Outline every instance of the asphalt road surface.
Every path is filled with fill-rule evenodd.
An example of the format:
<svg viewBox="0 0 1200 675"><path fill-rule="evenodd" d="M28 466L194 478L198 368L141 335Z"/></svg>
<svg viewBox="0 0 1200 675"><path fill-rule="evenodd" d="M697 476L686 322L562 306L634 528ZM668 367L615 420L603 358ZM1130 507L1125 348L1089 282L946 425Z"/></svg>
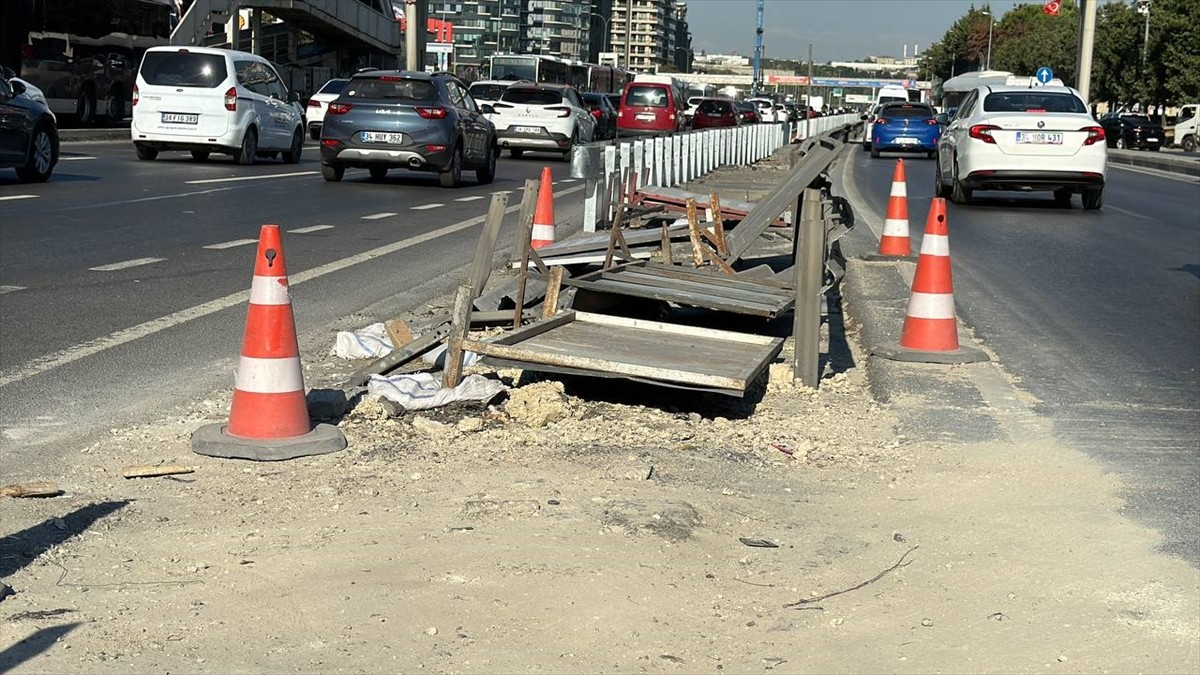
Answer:
<svg viewBox="0 0 1200 675"><path fill-rule="evenodd" d="M569 165L558 155L532 153L519 160L502 157L494 184L478 186L468 172L460 189L442 189L433 174L397 170L381 181L372 181L365 171L348 171L342 183L325 183L312 145L298 166L269 161L250 167L237 166L225 156L195 163L187 153L163 153L156 162L137 161L131 143L69 144L50 182L34 186L17 183L11 172L0 172L0 426L0 446L5 462L20 461L30 453L50 455L78 447L106 429L155 418L182 401L232 383L260 225L273 222L281 227L301 343L332 345L333 324L398 294L409 308L451 291L462 279L461 267L469 264L493 192L511 191L501 246L507 245L526 178L536 178L544 165L553 168L562 222L573 216L562 197L581 188L568 178ZM377 318L364 318L341 328L360 327Z"/></svg>
<svg viewBox="0 0 1200 675"><path fill-rule="evenodd" d="M1164 550L1200 564L1196 524L1200 509L1200 191L1195 178L1110 166L1103 210L1085 213L1076 195L1069 211L1056 207L1049 193L977 193L974 204L947 206L957 312L1023 387L1039 399L1038 411L1052 418L1055 432L1067 444L1093 454L1120 473L1129 486L1127 511L1166 534ZM884 214L897 153L873 160L866 153L850 149L851 174L861 194L878 214ZM916 252L933 192L933 160L908 155L906 165L910 226Z"/></svg>

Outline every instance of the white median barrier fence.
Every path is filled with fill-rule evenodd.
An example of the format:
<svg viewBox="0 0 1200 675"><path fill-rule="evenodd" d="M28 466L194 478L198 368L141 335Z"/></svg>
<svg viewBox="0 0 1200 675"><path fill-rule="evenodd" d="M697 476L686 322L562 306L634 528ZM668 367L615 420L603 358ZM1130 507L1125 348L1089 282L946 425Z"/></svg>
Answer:
<svg viewBox="0 0 1200 675"><path fill-rule="evenodd" d="M585 179L584 231L591 232L610 225L615 214L615 207L631 177L638 188L648 186L673 187L703 176L724 166L750 164L768 157L784 146L827 133L858 121L857 115L849 114L783 123L746 125L737 127L684 132L662 136L618 139L611 141L576 145L571 154L571 178Z"/></svg>

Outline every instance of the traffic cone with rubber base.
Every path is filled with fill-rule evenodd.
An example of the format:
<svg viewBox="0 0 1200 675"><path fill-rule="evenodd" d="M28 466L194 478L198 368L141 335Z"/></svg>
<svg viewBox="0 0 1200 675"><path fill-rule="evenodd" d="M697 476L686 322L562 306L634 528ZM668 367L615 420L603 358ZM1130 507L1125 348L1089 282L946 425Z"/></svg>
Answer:
<svg viewBox="0 0 1200 675"><path fill-rule="evenodd" d="M912 260L909 229L905 167L902 159L897 159L893 175L884 226L877 253L863 256L863 260L876 261L892 261L900 259Z"/></svg>
<svg viewBox="0 0 1200 675"><path fill-rule="evenodd" d="M988 356L980 350L959 345L953 292L951 259L949 254L945 199L934 197L928 216L899 344L875 348L872 353L892 360L916 362L950 364L970 363L988 360Z"/></svg>
<svg viewBox="0 0 1200 675"><path fill-rule="evenodd" d="M266 461L283 460L338 451L346 447L346 439L337 427L326 424L312 425L309 418L279 226L265 225L261 228L240 359L228 424L209 424L196 430L191 437L193 452L208 456Z"/></svg>
<svg viewBox="0 0 1200 675"><path fill-rule="evenodd" d="M533 220L531 238L531 248L536 249L555 243L555 220L552 189L552 172L550 167L543 167L535 212Z"/></svg>

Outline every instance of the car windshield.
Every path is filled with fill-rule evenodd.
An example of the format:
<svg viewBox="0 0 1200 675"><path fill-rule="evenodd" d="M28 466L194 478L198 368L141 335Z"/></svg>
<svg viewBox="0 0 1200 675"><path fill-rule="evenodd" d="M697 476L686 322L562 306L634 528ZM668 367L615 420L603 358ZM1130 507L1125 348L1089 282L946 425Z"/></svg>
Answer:
<svg viewBox="0 0 1200 675"><path fill-rule="evenodd" d="M227 76L224 55L181 51L173 52L149 51L144 56L140 72L146 83L151 85L204 88L215 88L224 82Z"/></svg>
<svg viewBox="0 0 1200 675"><path fill-rule="evenodd" d="M508 87L508 85L494 84L474 84L469 89L469 93L473 98L491 101L499 100Z"/></svg>
<svg viewBox="0 0 1200 675"><path fill-rule="evenodd" d="M1154 124L1146 115L1124 115L1123 119L1135 126L1150 126Z"/></svg>
<svg viewBox="0 0 1200 675"><path fill-rule="evenodd" d="M667 107L667 93L665 88L653 86L631 86L627 91L625 97L625 103L630 106L653 107L663 108Z"/></svg>
<svg viewBox="0 0 1200 675"><path fill-rule="evenodd" d="M515 104L552 105L562 104L563 99L562 94L558 91L548 89L516 87L511 87L502 94L501 101Z"/></svg>
<svg viewBox="0 0 1200 675"><path fill-rule="evenodd" d="M920 106L914 106L905 105L901 106L888 106L881 111L880 116L887 118L917 118L919 119L932 118L934 114L931 108Z"/></svg>
<svg viewBox="0 0 1200 675"><path fill-rule="evenodd" d="M1018 112L1087 113L1086 107L1081 100L1069 93L1039 92L1035 90L1021 90L1023 91L993 92L984 97L983 110L987 112Z"/></svg>
<svg viewBox="0 0 1200 675"><path fill-rule="evenodd" d="M397 100L430 101L436 98L436 88L433 83L427 80L419 80L400 77L384 77L353 78L345 89L342 95L349 98Z"/></svg>
<svg viewBox="0 0 1200 675"><path fill-rule="evenodd" d="M606 100L605 96L601 94L590 93L586 93L582 95L584 101L590 105L598 107L603 107Z"/></svg>
<svg viewBox="0 0 1200 675"><path fill-rule="evenodd" d="M716 113L719 114L727 114L731 112L729 104L723 101L705 100L700 103L697 109L697 113L704 114Z"/></svg>
<svg viewBox="0 0 1200 675"><path fill-rule="evenodd" d="M317 93L320 94L339 94L345 87L349 80L345 79L334 79L327 82Z"/></svg>

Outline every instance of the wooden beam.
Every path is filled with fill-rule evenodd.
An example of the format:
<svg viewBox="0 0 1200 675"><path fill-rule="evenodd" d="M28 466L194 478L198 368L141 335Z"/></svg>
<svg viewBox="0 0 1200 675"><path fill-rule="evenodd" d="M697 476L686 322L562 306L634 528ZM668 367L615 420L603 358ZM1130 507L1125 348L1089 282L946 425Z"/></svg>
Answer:
<svg viewBox="0 0 1200 675"><path fill-rule="evenodd" d="M564 269L562 266L555 266L550 269L545 296L544 295L542 318L548 318L552 316L556 313L563 279Z"/></svg>
<svg viewBox="0 0 1200 675"><path fill-rule="evenodd" d="M469 329L470 315L472 307L473 290L471 286L464 284L459 287L456 294L447 346L445 366L443 372L443 388L455 388L461 380L463 364L463 343L467 336Z"/></svg>
<svg viewBox="0 0 1200 675"><path fill-rule="evenodd" d="M508 194L503 192L493 194L482 232L479 239L470 271L469 283L473 289L474 297L478 297L483 291L492 270L492 261L495 251L496 244L504 217L508 202Z"/></svg>

